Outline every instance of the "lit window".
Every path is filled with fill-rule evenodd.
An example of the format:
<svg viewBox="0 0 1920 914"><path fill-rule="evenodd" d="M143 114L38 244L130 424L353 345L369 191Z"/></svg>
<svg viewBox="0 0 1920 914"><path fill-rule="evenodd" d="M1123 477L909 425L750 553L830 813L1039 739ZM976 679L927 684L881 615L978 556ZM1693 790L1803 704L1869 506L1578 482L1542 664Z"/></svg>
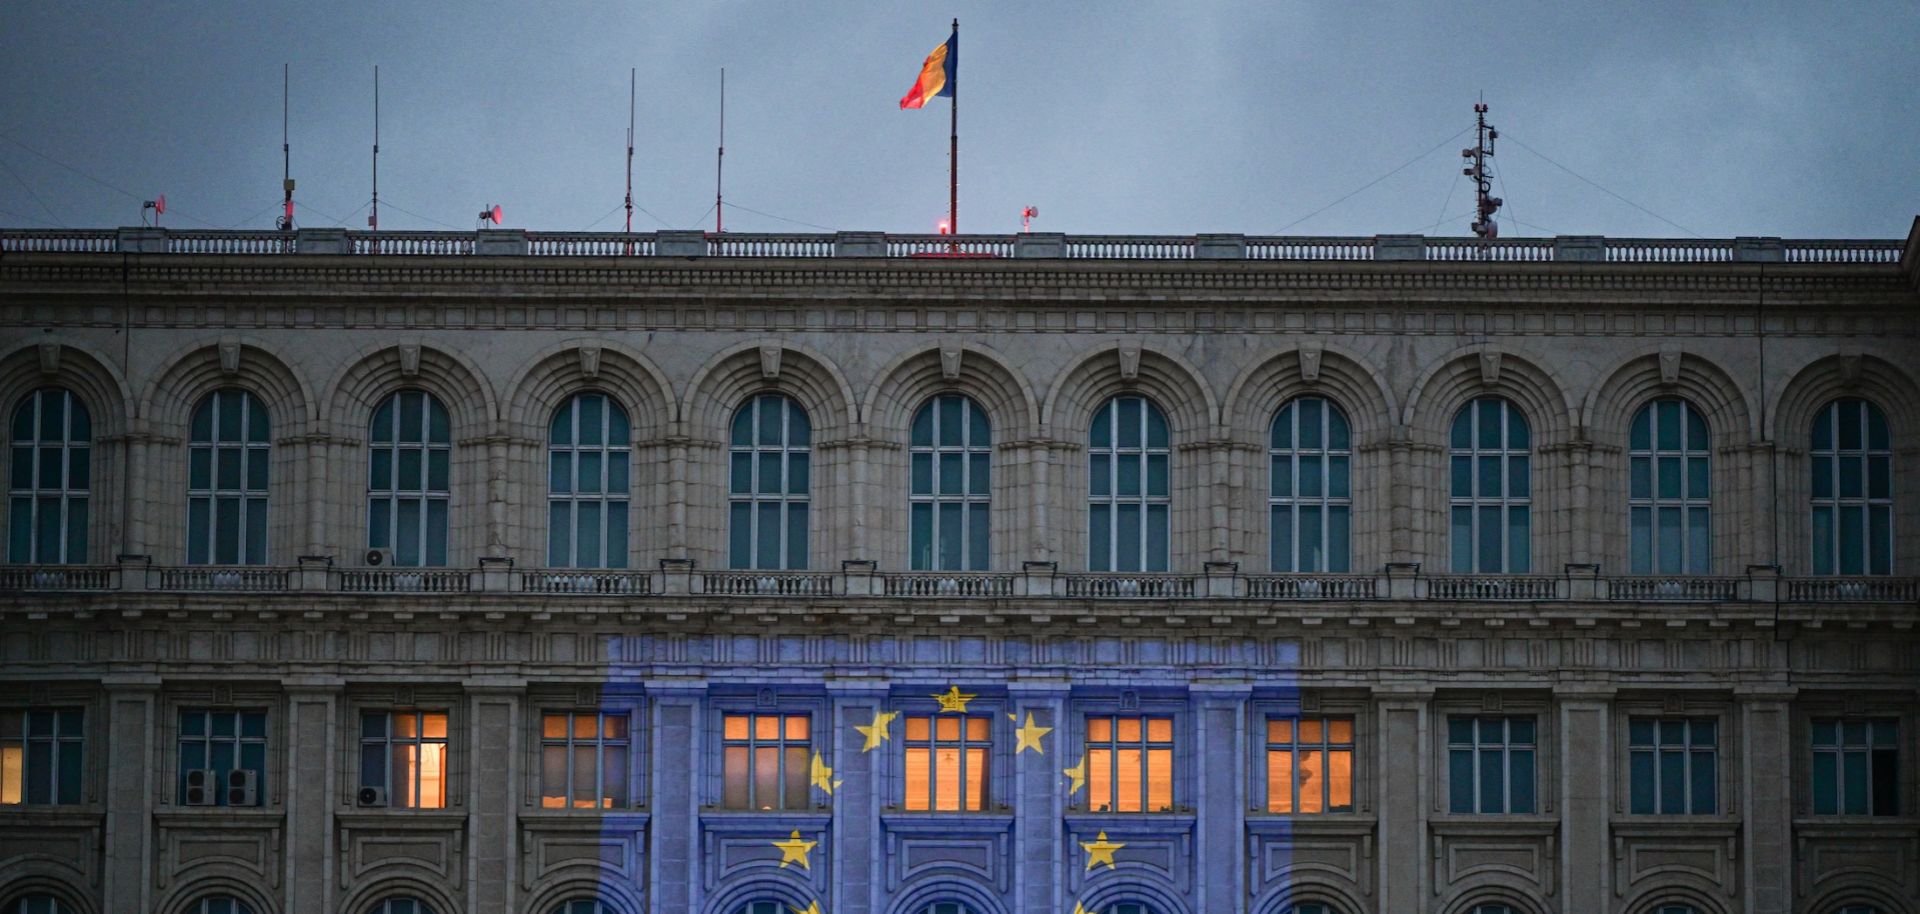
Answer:
<svg viewBox="0 0 1920 914"><path fill-rule="evenodd" d="M1159 408L1142 397L1129 395L1109 399L1095 414L1090 431L1089 462L1089 569L1098 572L1166 571L1169 567L1170 507L1170 456L1168 423Z"/></svg>
<svg viewBox="0 0 1920 914"><path fill-rule="evenodd" d="M1898 794L1899 780L1897 722L1893 719L1826 719L1811 721L1813 812L1820 815L1857 815L1894 816L1899 814Z"/></svg>
<svg viewBox="0 0 1920 914"><path fill-rule="evenodd" d="M1822 410L1813 424L1810 447L1814 573L1822 575L1890 574L1892 550L1892 455L1890 433L1883 413L1875 405L1855 397L1835 401Z"/></svg>
<svg viewBox="0 0 1920 914"><path fill-rule="evenodd" d="M1705 574L1710 572L1710 443L1707 425L1697 409L1685 400L1666 398L1647 404L1636 413L1630 431L1630 484L1629 497L1631 570L1636 574Z"/></svg>
<svg viewBox="0 0 1920 914"><path fill-rule="evenodd" d="M917 914L975 914L974 908L959 902L942 901L936 902L919 909Z"/></svg>
<svg viewBox="0 0 1920 914"><path fill-rule="evenodd" d="M1353 811L1353 781L1354 721L1350 718L1272 718L1267 723L1268 795L1267 808L1268 812L1304 814Z"/></svg>
<svg viewBox="0 0 1920 914"><path fill-rule="evenodd" d="M266 409L246 390L227 388L208 394L193 413L190 427L187 561L191 564L264 564L267 556L267 521L270 453L270 425Z"/></svg>
<svg viewBox="0 0 1920 914"><path fill-rule="evenodd" d="M49 387L25 396L14 412L11 429L9 505L9 561L21 564L86 563L89 520L91 429L89 411L70 391Z"/></svg>
<svg viewBox="0 0 1920 914"><path fill-rule="evenodd" d="M1630 811L1635 814L1713 814L1717 812L1717 722L1709 718L1632 718L1629 723Z"/></svg>
<svg viewBox="0 0 1920 914"><path fill-rule="evenodd" d="M808 565L811 429L807 415L797 402L780 394L758 394L737 411L731 431L729 477L729 566L738 569L804 569Z"/></svg>
<svg viewBox="0 0 1920 914"><path fill-rule="evenodd" d="M978 811L984 809L990 744L990 718L982 716L935 715L907 717L905 725L905 767L906 783L905 808L909 810L958 811Z"/></svg>
<svg viewBox="0 0 1920 914"><path fill-rule="evenodd" d="M1285 405L1274 418L1270 438L1270 568L1276 572L1345 572L1349 570L1349 527L1351 504L1349 473L1351 458L1349 424L1340 408L1320 397L1301 397Z"/></svg>
<svg viewBox="0 0 1920 914"><path fill-rule="evenodd" d="M0 805L33 804L77 804L81 802L84 771L82 761L84 737L82 712L78 710L0 710Z"/></svg>
<svg viewBox="0 0 1920 914"><path fill-rule="evenodd" d="M629 717L625 713L587 712L548 712L543 715L541 747L541 806L547 808L625 808L628 804Z"/></svg>
<svg viewBox="0 0 1920 914"><path fill-rule="evenodd" d="M810 720L807 714L752 713L723 715L724 771L722 808L756 810L804 809L809 807L810 765Z"/></svg>
<svg viewBox="0 0 1920 914"><path fill-rule="evenodd" d="M1173 808L1173 720L1169 717L1114 716L1090 716L1086 722L1086 773L1090 810L1097 812L1170 812Z"/></svg>
<svg viewBox="0 0 1920 914"><path fill-rule="evenodd" d="M14 904L8 906L5 910L5 914L74 914L74 909L50 895L37 894L22 897Z"/></svg>
<svg viewBox="0 0 1920 914"><path fill-rule="evenodd" d="M1535 809L1535 720L1531 717L1479 717L1457 716L1448 718L1448 735L1450 812L1466 814L1532 813Z"/></svg>
<svg viewBox="0 0 1920 914"><path fill-rule="evenodd" d="M1530 433L1528 423L1517 407L1500 398L1482 398L1469 403L1457 416L1452 427L1450 445L1451 537L1451 571L1463 573L1527 573L1530 569Z"/></svg>
<svg viewBox="0 0 1920 914"><path fill-rule="evenodd" d="M446 804L448 765L448 712L442 711L396 710L362 711L361 762L361 787L385 791L385 805L395 808L443 808Z"/></svg>
<svg viewBox="0 0 1920 914"><path fill-rule="evenodd" d="M623 568L628 566L629 496L631 459L631 432L626 412L605 394L585 393L572 396L556 413L550 426L548 449L549 481L548 565L557 568Z"/></svg>
<svg viewBox="0 0 1920 914"><path fill-rule="evenodd" d="M203 898L187 909L186 914L255 914L251 908L232 896L213 896Z"/></svg>
<svg viewBox="0 0 1920 914"><path fill-rule="evenodd" d="M395 566L443 566L447 564L449 521L451 437L448 413L439 400L421 390L403 390L388 397L375 412L370 431L368 499L368 548L392 550Z"/></svg>
<svg viewBox="0 0 1920 914"><path fill-rule="evenodd" d="M180 712L178 771L180 804L202 806L245 806L266 804L265 778L267 741L266 712L188 709Z"/></svg>
<svg viewBox="0 0 1920 914"><path fill-rule="evenodd" d="M434 910L427 903L411 898L389 898L374 907L368 914L434 914Z"/></svg>
<svg viewBox="0 0 1920 914"><path fill-rule="evenodd" d="M1106 909L1104 914L1157 914L1157 910L1146 904L1135 902L1119 902Z"/></svg>
<svg viewBox="0 0 1920 914"><path fill-rule="evenodd" d="M914 416L910 438L911 486L910 498L911 568L915 570L986 570L989 562L991 433L986 413L974 400L960 394L943 394L926 403Z"/></svg>

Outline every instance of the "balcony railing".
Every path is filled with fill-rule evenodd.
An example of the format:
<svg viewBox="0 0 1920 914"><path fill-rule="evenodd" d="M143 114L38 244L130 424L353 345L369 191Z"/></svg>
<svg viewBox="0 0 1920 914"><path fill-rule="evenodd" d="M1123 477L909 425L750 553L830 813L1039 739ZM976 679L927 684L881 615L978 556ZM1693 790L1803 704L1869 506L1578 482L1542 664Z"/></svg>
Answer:
<svg viewBox="0 0 1920 914"><path fill-rule="evenodd" d="M1200 596L1199 577L1189 575L1115 574L1066 575L1066 596L1071 598L1096 599L1185 599Z"/></svg>
<svg viewBox="0 0 1920 914"><path fill-rule="evenodd" d="M1253 599L1282 600L1369 600L1376 599L1378 578L1370 575L1330 574L1250 575L1246 577L1246 597Z"/></svg>
<svg viewBox="0 0 1920 914"><path fill-rule="evenodd" d="M836 575L804 572L738 571L734 572L712 572L701 574L702 593L713 595L763 597L805 597L834 595Z"/></svg>
<svg viewBox="0 0 1920 914"><path fill-rule="evenodd" d="M1746 579L1727 577L1656 577L1635 576L1607 578L1606 598L1613 601L1656 602L1723 602L1738 599L1739 585Z"/></svg>
<svg viewBox="0 0 1920 914"><path fill-rule="evenodd" d="M1905 245L1900 239L1676 239L1573 236L1493 239L1411 236L1079 235L948 235L853 233L556 232L519 230L366 232L331 229L221 231L129 228L116 230L0 229L0 251L43 253L115 253L229 255L324 254L436 256L516 254L549 257L725 257L729 258L936 257L1143 260L1231 259L1305 261L1406 260L1461 262L1586 262L1678 264L1752 262L1803 264L1897 264Z"/></svg>
<svg viewBox="0 0 1920 914"><path fill-rule="evenodd" d="M148 569L148 586L150 590L185 592L217 592L268 593L292 590L297 569L279 567L210 566L158 567Z"/></svg>
<svg viewBox="0 0 1920 914"><path fill-rule="evenodd" d="M417 568L394 568L390 569L349 569L339 572L340 591L351 593L464 593L471 590L473 572L456 570Z"/></svg>
<svg viewBox="0 0 1920 914"><path fill-rule="evenodd" d="M38 592L111 591L119 588L120 566L104 566L52 565L48 566L16 566L0 567L0 591Z"/></svg>
<svg viewBox="0 0 1920 914"><path fill-rule="evenodd" d="M1506 575L1438 575L1427 578L1429 599L1451 601L1498 602L1530 602L1556 599L1559 578L1551 576Z"/></svg>
<svg viewBox="0 0 1920 914"><path fill-rule="evenodd" d="M1842 578L1834 577L1787 579L1785 598L1791 602L1920 602L1920 579L1911 578L1863 577Z"/></svg>
<svg viewBox="0 0 1920 914"><path fill-rule="evenodd" d="M963 598L1000 598L1014 596L1016 576L1010 574L921 572L881 574L883 595L893 597Z"/></svg>
<svg viewBox="0 0 1920 914"><path fill-rule="evenodd" d="M521 571L519 575L520 592L541 594L623 596L651 594L652 590L652 574L648 572L613 570L550 569Z"/></svg>

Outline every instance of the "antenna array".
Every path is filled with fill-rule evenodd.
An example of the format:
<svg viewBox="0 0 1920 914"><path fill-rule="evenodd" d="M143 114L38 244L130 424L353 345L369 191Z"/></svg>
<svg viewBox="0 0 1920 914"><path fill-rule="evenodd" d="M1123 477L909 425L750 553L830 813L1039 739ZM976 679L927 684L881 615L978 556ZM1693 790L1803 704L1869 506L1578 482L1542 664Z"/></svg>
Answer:
<svg viewBox="0 0 1920 914"><path fill-rule="evenodd" d="M1498 136L1498 131L1487 124L1486 115L1489 109L1485 102L1475 103L1476 118L1476 146L1462 150L1462 156L1471 163L1463 168L1463 174L1475 179L1477 196L1477 217L1470 227L1477 236L1488 240L1498 237L1498 225L1491 215L1505 202L1500 198L1491 196L1493 177L1487 162L1494 154L1494 142Z"/></svg>

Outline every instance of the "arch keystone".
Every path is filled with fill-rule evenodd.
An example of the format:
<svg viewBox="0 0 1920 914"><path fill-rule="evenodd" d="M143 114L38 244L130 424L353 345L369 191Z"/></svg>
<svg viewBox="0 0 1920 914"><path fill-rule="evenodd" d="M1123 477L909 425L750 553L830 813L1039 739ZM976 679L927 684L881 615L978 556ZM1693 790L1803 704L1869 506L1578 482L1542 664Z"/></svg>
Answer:
<svg viewBox="0 0 1920 914"><path fill-rule="evenodd" d="M1499 384L1502 365L1502 355L1499 351L1486 350L1479 353L1479 364L1481 383L1489 387Z"/></svg>
<svg viewBox="0 0 1920 914"><path fill-rule="evenodd" d="M775 380L779 375L781 368L782 347L776 344L761 345L759 352L762 379Z"/></svg>

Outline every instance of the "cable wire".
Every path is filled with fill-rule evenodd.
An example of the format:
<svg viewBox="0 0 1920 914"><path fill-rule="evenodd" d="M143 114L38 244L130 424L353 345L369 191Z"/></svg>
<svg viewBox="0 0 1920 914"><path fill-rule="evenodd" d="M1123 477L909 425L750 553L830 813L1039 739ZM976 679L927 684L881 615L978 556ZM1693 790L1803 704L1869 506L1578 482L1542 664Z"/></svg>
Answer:
<svg viewBox="0 0 1920 914"><path fill-rule="evenodd" d="M1679 224L1581 175L1510 135L1504 136L1522 148L1579 180L1656 219L1695 237L1703 237L1700 233Z"/></svg>
<svg viewBox="0 0 1920 914"><path fill-rule="evenodd" d="M730 209L735 209L777 220L829 232L837 231L830 227L788 218L761 211L735 203L727 204Z"/></svg>
<svg viewBox="0 0 1920 914"><path fill-rule="evenodd" d="M53 224L63 228L67 227L40 196L37 191L20 176L4 158L0 158L0 168L4 168L28 193L41 208L52 220Z"/></svg>
<svg viewBox="0 0 1920 914"><path fill-rule="evenodd" d="M0 133L0 138L24 150L33 155L89 181L143 203L146 198L86 173L64 162L42 153L4 133ZM173 214L212 229L219 226L173 208Z"/></svg>
<svg viewBox="0 0 1920 914"><path fill-rule="evenodd" d="M1457 139L1474 128L1468 127L1452 135L1379 177L1308 214L1282 227L1272 234L1283 234L1288 230L1328 210L1387 179Z"/></svg>

